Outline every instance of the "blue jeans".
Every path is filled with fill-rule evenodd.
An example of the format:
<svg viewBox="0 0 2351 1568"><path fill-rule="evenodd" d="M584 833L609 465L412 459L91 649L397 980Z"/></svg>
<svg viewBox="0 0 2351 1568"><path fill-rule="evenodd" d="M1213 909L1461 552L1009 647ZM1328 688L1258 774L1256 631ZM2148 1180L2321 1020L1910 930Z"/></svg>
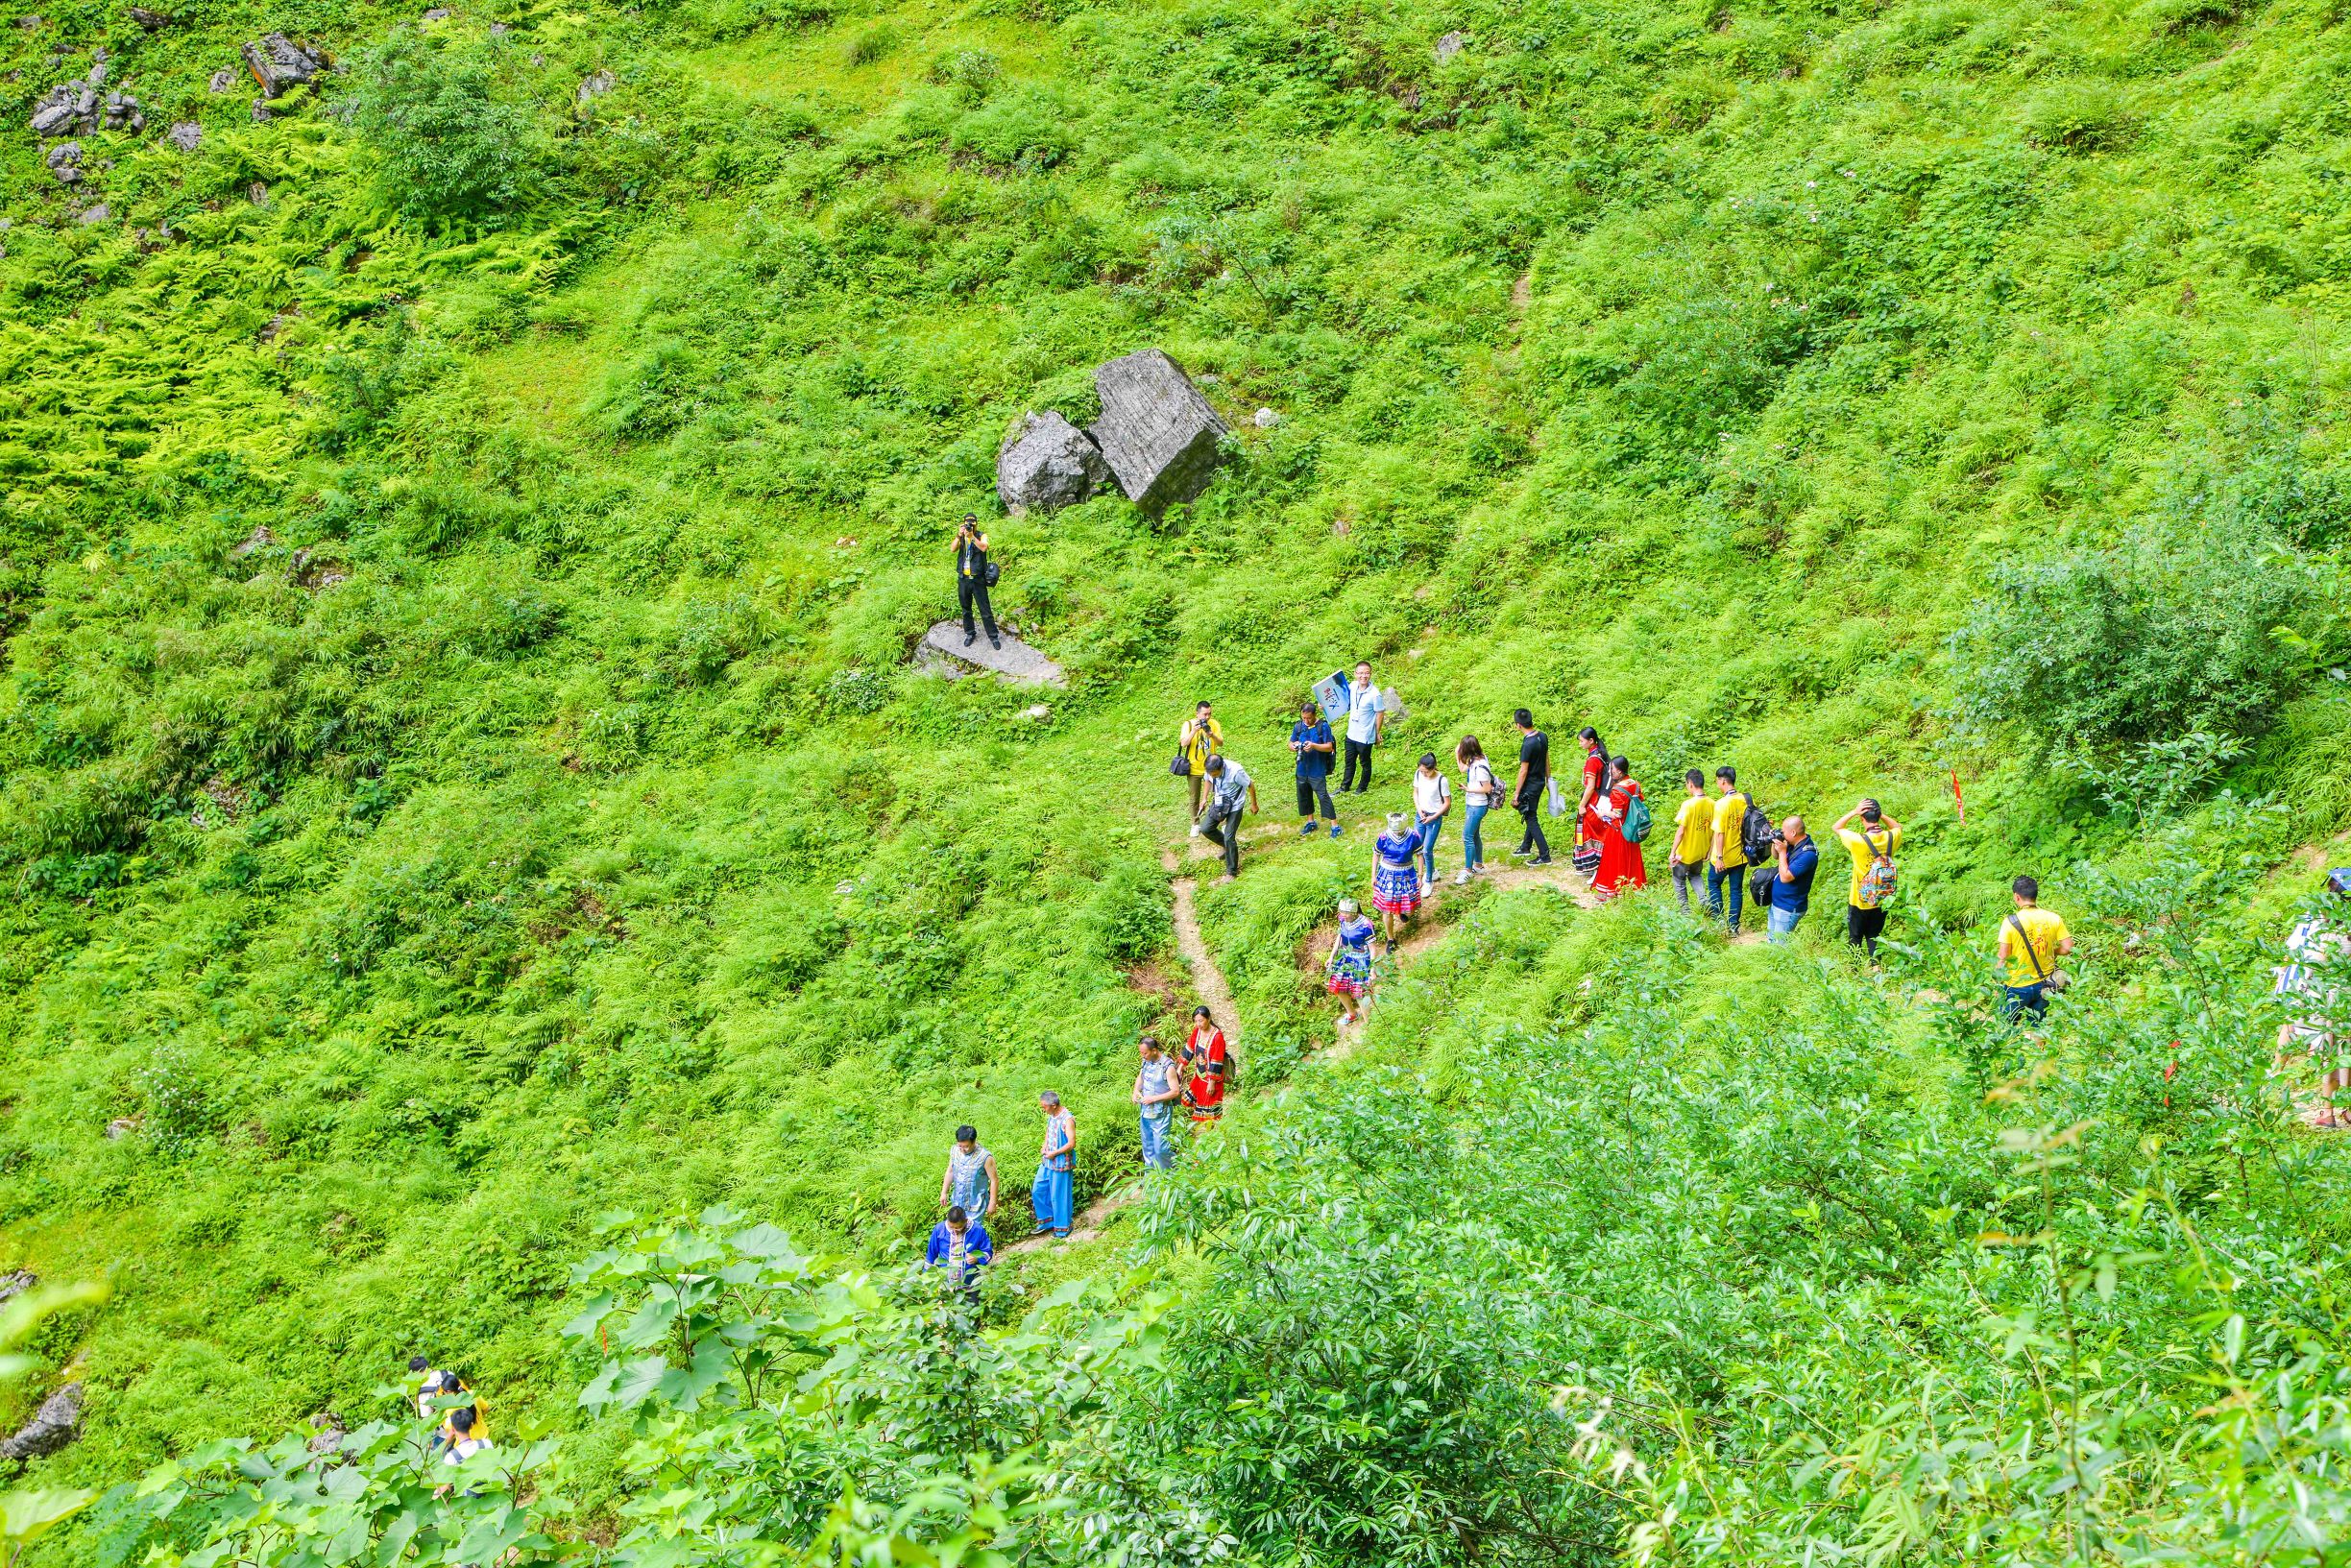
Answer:
<svg viewBox="0 0 2351 1568"><path fill-rule="evenodd" d="M1073 1220L1073 1170L1053 1169L1042 1161L1032 1188L1031 1200L1038 1225L1051 1227L1056 1236L1067 1236Z"/></svg>
<svg viewBox="0 0 2351 1568"><path fill-rule="evenodd" d="M1464 864L1466 869L1474 870L1483 865L1482 822L1491 807L1472 804L1466 807L1463 832Z"/></svg>
<svg viewBox="0 0 2351 1568"><path fill-rule="evenodd" d="M1157 1118L1143 1115L1139 1118L1142 1161L1147 1169L1171 1169L1174 1161L1168 1136L1172 1116L1163 1115Z"/></svg>
<svg viewBox="0 0 2351 1568"><path fill-rule="evenodd" d="M1768 940L1775 944L1784 944L1790 941L1805 911L1800 909L1784 908L1775 904L1768 909L1767 920Z"/></svg>
<svg viewBox="0 0 2351 1568"><path fill-rule="evenodd" d="M1443 819L1442 815L1434 819L1418 820L1422 836L1420 855L1423 879L1433 884L1437 877L1436 849L1442 831Z"/></svg>
<svg viewBox="0 0 2351 1568"><path fill-rule="evenodd" d="M2028 1012L2037 1020L2046 1017L2048 1003L2046 984L2038 982L2025 986L2004 986L2003 1018L2013 1023L2022 1013Z"/></svg>
<svg viewBox="0 0 2351 1568"><path fill-rule="evenodd" d="M1746 867L1718 868L1709 861L1707 876L1709 911L1718 915L1724 912L1723 891L1727 883L1729 891L1728 931L1734 935L1739 933Z"/></svg>

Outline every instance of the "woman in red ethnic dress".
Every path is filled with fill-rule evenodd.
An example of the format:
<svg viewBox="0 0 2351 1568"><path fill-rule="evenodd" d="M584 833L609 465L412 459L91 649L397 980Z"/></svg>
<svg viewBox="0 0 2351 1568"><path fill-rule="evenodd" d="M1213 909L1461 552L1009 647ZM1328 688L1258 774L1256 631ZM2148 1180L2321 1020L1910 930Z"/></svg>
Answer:
<svg viewBox="0 0 2351 1568"><path fill-rule="evenodd" d="M1639 888L1647 885L1641 845L1624 837L1623 827L1631 800L1641 795L1640 785L1631 777L1629 760L1620 755L1612 760L1609 787L1595 807L1601 820L1601 857L1591 885L1605 899L1629 887Z"/></svg>
<svg viewBox="0 0 2351 1568"><path fill-rule="evenodd" d="M1594 728L1588 726L1579 731L1579 737L1588 749L1582 771L1582 790L1578 806L1577 845L1573 859L1578 869L1588 871L1595 869L1602 833L1602 824L1598 808L1608 786L1608 754L1604 743Z"/></svg>
<svg viewBox="0 0 2351 1568"><path fill-rule="evenodd" d="M1224 1032L1215 1023L1209 1009L1203 1005L1195 1007L1192 1028L1179 1057L1187 1077L1180 1098L1195 1127L1221 1120L1229 1049Z"/></svg>

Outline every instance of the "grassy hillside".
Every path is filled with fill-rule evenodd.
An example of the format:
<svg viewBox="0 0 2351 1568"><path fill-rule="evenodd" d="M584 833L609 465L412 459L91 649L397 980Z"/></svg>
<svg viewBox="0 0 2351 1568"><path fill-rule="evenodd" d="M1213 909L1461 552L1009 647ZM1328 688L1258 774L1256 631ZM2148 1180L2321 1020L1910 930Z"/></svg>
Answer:
<svg viewBox="0 0 2351 1568"><path fill-rule="evenodd" d="M1020 1190L1037 1088L1071 1094L1090 1132L1081 1194L1128 1168L1126 1071L1136 1030L1179 1011L1161 856L1183 832L1166 755L1191 699L1211 696L1283 821L1282 734L1309 680L1368 656L1412 703L1372 805L1401 805L1401 760L1532 706L1556 736L1595 722L1663 796L1684 765L1734 760L1769 806L1831 819L1866 788L1911 826L1902 941L1984 945L2008 875L2030 868L2103 939L2056 1064L2116 1134L2094 1203L2126 1202L2141 1133L2194 1144L2192 1188L2298 1267L2325 1253L2340 1159L2245 1114L2274 1024L2256 1001L2269 938L2345 814L2339 557L2351 521L2342 419L2347 33L2323 4L1739 6L876 6L706 0L643 8L192 8L157 31L93 4L0 30L12 127L99 47L149 117L145 136L83 133L85 181L61 188L21 131L0 162L0 452L11 678L0 705L7 1084L0 1115L0 1262L63 1280L116 1270L116 1300L46 1331L92 1388L90 1432L43 1474L114 1481L202 1437L353 1407L420 1342L458 1358L509 1418L567 1421L588 1359L554 1335L594 1215L732 1208L873 1261L925 1232L948 1131L974 1119ZM1780 1047L1756 1017L1810 1008L1860 1062L1756 1096L1809 1106L1909 1087L1927 1097L1911 1207L1946 1213L1939 1236L1818 1259L1819 1291L1907 1291L2002 1203L1976 1098L2029 1054L1968 1007L1904 1013L1838 955L1830 884L1793 958L1647 931L1686 979L1642 1007L1584 1001L1595 939L1563 907L1472 912L1529 945L1469 1013L1549 1034L1605 1024L1633 1057L1733 1081ZM1092 365L1147 344L1173 351L1242 430L1214 488L1159 520L1108 497L1051 518L994 519L992 454L1022 409L1090 413ZM1243 1005L1251 1089L1281 1081L1329 1029L1296 948L1369 863L1362 838L1272 848L1200 912ZM1052 698L907 673L909 639L952 604L946 539L967 508L990 513L1006 611L1074 675ZM1386 1048L1474 1123L1525 1068L1497 1040L1437 1016ZM319 40L339 69L262 120L206 81L266 27ZM2158 1050L2203 1005L2212 1124L2182 1132L2117 1065ZM1656 1369L1562 1335L1492 1354L1626 1396ZM1555 1324L1651 1311L1620 1278L1543 1300ZM1825 1137L1733 1097L1708 1111L1733 1144ZM2328 1337L2301 1284L2274 1283L2276 1344ZM1369 1550L1233 1500L1244 1536ZM2147 1363L2210 1327L2177 1302L2148 1316ZM1943 955L1907 979L1972 1004L1984 979ZM1355 1103L1310 1073L1297 1126ZM1556 1557L1610 1519L1514 1537ZM1735 1404L1746 1383L1708 1375L1670 1394ZM1789 1213L1830 1201L1801 1181L1754 1200ZM1745 1368L1787 1351L1749 1324ZM2218 967L2182 1001L2182 953ZM1801 1257L1767 1230L1738 1257ZM1964 1289L1916 1312L1975 1313Z"/></svg>

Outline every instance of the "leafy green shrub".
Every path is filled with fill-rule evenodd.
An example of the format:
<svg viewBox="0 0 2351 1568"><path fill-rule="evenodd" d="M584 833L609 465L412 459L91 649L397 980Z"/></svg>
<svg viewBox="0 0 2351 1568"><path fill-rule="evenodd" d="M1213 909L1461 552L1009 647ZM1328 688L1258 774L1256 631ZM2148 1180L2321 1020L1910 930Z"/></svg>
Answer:
<svg viewBox="0 0 2351 1568"><path fill-rule="evenodd" d="M217 1114L206 1090L206 1071L194 1053L177 1045L158 1048L135 1077L141 1104L139 1130L143 1138L167 1156L183 1155L209 1139L217 1123Z"/></svg>
<svg viewBox="0 0 2351 1568"><path fill-rule="evenodd" d="M1110 964L1127 965L1141 961L1159 950L1170 939L1170 897L1165 877L1147 864L1125 860L1114 867L1102 880L1087 905L1083 918L1093 946Z"/></svg>
<svg viewBox="0 0 2351 1568"><path fill-rule="evenodd" d="M2309 558L2244 520L2220 518L2196 530L2143 525L2111 548L2073 550L2048 562L1995 567L1989 589L1951 641L1960 718L1979 731L2012 725L2047 748L2059 743L2092 752L2136 748L2203 730L2225 737L2256 735L2308 674L2334 633L2333 595L2329 580Z"/></svg>
<svg viewBox="0 0 2351 1568"><path fill-rule="evenodd" d="M400 211L415 218L485 218L502 214L542 191L553 150L534 111L510 84L507 50L496 42L400 29L353 61L350 122L376 155L386 195Z"/></svg>
<svg viewBox="0 0 2351 1568"><path fill-rule="evenodd" d="M886 24L876 24L860 32L846 50L846 61L852 68L868 66L879 62L896 50L901 41L896 30Z"/></svg>
<svg viewBox="0 0 2351 1568"><path fill-rule="evenodd" d="M1029 172L1050 168L1063 160L1075 144L1072 107L1042 89L1024 87L966 112L956 123L948 137L951 151L971 155L993 166Z"/></svg>
<svg viewBox="0 0 2351 1568"><path fill-rule="evenodd" d="M2122 93L2103 83L2069 80L2043 90L2024 103L2022 126L2027 140L2039 147L2072 154L2085 154L2115 149L2128 140L2136 121Z"/></svg>
<svg viewBox="0 0 2351 1568"><path fill-rule="evenodd" d="M968 106L980 104L992 92L1001 76L1001 66L994 54L982 49L964 49L937 58L931 66L928 75L932 84L953 87L958 99Z"/></svg>
<svg viewBox="0 0 2351 1568"><path fill-rule="evenodd" d="M609 369L588 414L600 429L618 440L652 441L674 433L706 405L712 396L711 377L700 354L682 335L668 334L656 338L631 358Z"/></svg>

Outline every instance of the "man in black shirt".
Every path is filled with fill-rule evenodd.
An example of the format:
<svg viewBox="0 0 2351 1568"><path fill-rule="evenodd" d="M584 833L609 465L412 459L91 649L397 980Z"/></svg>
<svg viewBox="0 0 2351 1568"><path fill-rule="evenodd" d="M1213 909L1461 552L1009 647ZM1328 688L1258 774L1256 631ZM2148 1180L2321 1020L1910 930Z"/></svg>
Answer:
<svg viewBox="0 0 2351 1568"><path fill-rule="evenodd" d="M993 618L988 591L988 542L974 514L965 515L956 539L958 602L964 627L964 645L971 646L978 636L973 622L975 606L992 647L1001 649L1001 640Z"/></svg>
<svg viewBox="0 0 2351 1568"><path fill-rule="evenodd" d="M1530 711L1523 708L1515 710L1513 721L1522 736L1514 802L1525 825L1525 834L1516 852L1521 857L1533 853L1532 864L1542 865L1550 863L1549 850L1539 823L1550 770L1547 735L1535 728Z"/></svg>

